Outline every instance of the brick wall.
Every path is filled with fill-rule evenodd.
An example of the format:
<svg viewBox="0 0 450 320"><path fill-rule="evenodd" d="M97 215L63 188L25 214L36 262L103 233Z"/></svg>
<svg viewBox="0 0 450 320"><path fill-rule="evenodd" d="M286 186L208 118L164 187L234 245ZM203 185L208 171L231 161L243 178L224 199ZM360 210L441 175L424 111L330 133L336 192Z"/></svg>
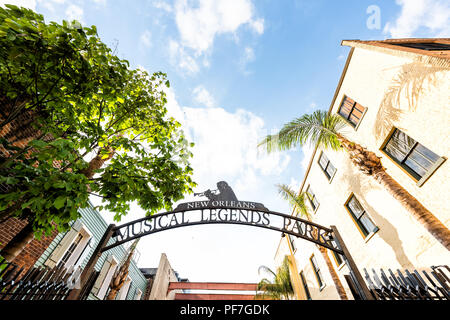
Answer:
<svg viewBox="0 0 450 320"><path fill-rule="evenodd" d="M0 137L6 138L11 143L15 146L23 148L27 146L28 142L39 135L39 131L30 126L34 118L31 112L24 112L14 121L0 128ZM14 259L13 263L24 269L22 275L30 268L33 267L36 262L59 232L55 229L49 237L44 236L39 240L35 239L31 241L19 255ZM26 221L21 220L14 218L10 218L0 224L0 250L26 225ZM10 156L0 144L0 157L4 158ZM0 193L6 193L9 188L5 185L0 185ZM0 115L0 123L4 121L4 120Z"/></svg>
<svg viewBox="0 0 450 320"><path fill-rule="evenodd" d="M36 262L55 238L58 233L56 228L50 236L42 236L40 240L34 239L30 242L18 256L14 259L13 263L17 265L20 268L24 268L22 275L26 273L30 268L34 266ZM14 218L11 218L0 224L0 250L26 225L25 221Z"/></svg>

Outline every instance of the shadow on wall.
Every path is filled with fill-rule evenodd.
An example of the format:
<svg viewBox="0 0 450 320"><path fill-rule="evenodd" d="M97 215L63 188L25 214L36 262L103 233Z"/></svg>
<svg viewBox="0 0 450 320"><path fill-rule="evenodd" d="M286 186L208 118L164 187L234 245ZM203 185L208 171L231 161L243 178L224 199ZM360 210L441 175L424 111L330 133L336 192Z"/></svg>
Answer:
<svg viewBox="0 0 450 320"><path fill-rule="evenodd" d="M374 127L374 133L377 139L384 140L395 123L397 123L403 112L400 105L402 96L406 98L408 103L407 107L409 111L413 112L417 109L419 98L424 88L426 82L436 87L438 81L436 75L439 72L447 69L440 67L424 64L416 61L408 64L404 64L399 72L393 80L391 86L387 89L379 107Z"/></svg>
<svg viewBox="0 0 450 320"><path fill-rule="evenodd" d="M343 175L343 179L351 188L365 210L366 210L373 221L380 229L377 234L383 241L391 247L396 257L396 259L402 268L412 268L414 267L412 263L409 259L404 250L396 228L385 218L376 211L364 198L358 197L358 195L368 194L372 189L370 183L365 183L361 184L361 179L366 177L361 177L360 173L356 173L361 178L357 179L349 179L349 177L355 177L354 172L350 175ZM350 162L345 162L346 166L343 172L350 172L354 169ZM388 214L396 214L395 212L391 212Z"/></svg>

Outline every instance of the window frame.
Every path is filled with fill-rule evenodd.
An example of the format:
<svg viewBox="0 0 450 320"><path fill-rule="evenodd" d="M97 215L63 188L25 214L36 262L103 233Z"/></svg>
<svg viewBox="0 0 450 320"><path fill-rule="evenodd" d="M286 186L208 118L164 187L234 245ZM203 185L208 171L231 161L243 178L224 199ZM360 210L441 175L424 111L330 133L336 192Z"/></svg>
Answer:
<svg viewBox="0 0 450 320"><path fill-rule="evenodd" d="M140 288L136 288L136 290L134 296L134 300L142 300L142 295L143 293L141 289Z"/></svg>
<svg viewBox="0 0 450 320"><path fill-rule="evenodd" d="M312 198L315 199L317 203L317 206L315 206L312 200L309 195L309 192L307 191L311 190L311 186L310 183L306 189L306 195L311 206L313 210L313 213L316 213L320 205L320 203L317 199L317 197L313 190L311 193L313 194L314 197Z"/></svg>
<svg viewBox="0 0 450 320"><path fill-rule="evenodd" d="M332 250L329 251L331 251L335 262L338 269L339 270L344 266L346 262L345 261L344 257L338 253ZM331 240L332 243L336 243L335 240ZM341 262L340 264L338 260L341 260Z"/></svg>
<svg viewBox="0 0 450 320"><path fill-rule="evenodd" d="M93 236L92 234L85 225L77 220L72 226L70 230L65 234L61 241L52 252L44 264L51 267L62 265L67 269L69 269L76 266L80 259L85 251L90 249L89 244Z"/></svg>
<svg viewBox="0 0 450 320"><path fill-rule="evenodd" d="M288 240L292 249L292 250L294 254L297 250L297 248L294 242L294 238L291 236L293 235L287 234Z"/></svg>
<svg viewBox="0 0 450 320"><path fill-rule="evenodd" d="M368 108L360 104L355 100L344 94L339 105L338 109L336 113L338 115L343 119L352 127L353 127L355 131L358 129L364 117L367 112ZM363 108L364 108L358 122L356 124L351 121L350 122L350 117L357 104ZM352 109L350 111L348 116L346 116L340 113L341 110L344 102L347 99L353 101Z"/></svg>
<svg viewBox="0 0 450 320"><path fill-rule="evenodd" d="M299 272L299 274L302 285L306 295L307 300L312 300L311 294L310 293L309 288L306 281L303 270Z"/></svg>
<svg viewBox="0 0 450 320"><path fill-rule="evenodd" d="M396 127L392 127L384 142L382 144L379 150L383 154L388 158L398 167L404 172L412 179L416 182L416 187L421 187L438 169L448 158L440 156L410 136L404 131ZM423 176L419 176L419 174L414 171L404 163L409 156L417 145L419 145L440 157L431 165ZM401 132L407 136L411 139L415 141L415 143L403 161L401 162L392 155L385 149L388 144L391 140L394 134L397 130Z"/></svg>
<svg viewBox="0 0 450 320"><path fill-rule="evenodd" d="M77 233L75 237L67 249L62 256L58 263L58 264L67 265L69 261L74 255L75 252L78 247L82 243L83 239L84 238L82 233L80 232L78 233ZM78 259L80 257L77 257L77 261Z"/></svg>
<svg viewBox="0 0 450 320"><path fill-rule="evenodd" d="M316 259L314 254L312 254L309 259L310 262L314 273L316 278L316 280L319 286L319 291L322 291L324 287L325 289L326 284L322 274L321 273L320 267L318 265L317 259ZM313 260L314 258L314 262Z"/></svg>
<svg viewBox="0 0 450 320"><path fill-rule="evenodd" d="M372 218L365 208L364 208L359 200L353 192L352 192L345 203L344 206L350 216L352 220L355 224L362 237L363 237L366 242L372 238L374 234L376 234L380 229L374 222ZM366 214L368 214L367 215L369 219L375 227L371 232L370 230L367 234L362 230L367 228L363 225L361 228L362 223L359 221L360 219L356 217L349 207L348 205L352 198L355 198L363 209L364 213L359 216L361 217Z"/></svg>
<svg viewBox="0 0 450 320"><path fill-rule="evenodd" d="M325 175L327 178L329 183L331 183L335 175L336 175L337 169L328 157L322 150L321 152L317 162L322 171ZM334 172L333 175L330 176L327 171L326 171L330 164L334 168ZM321 160L323 156L327 159L327 163L324 169L322 166L320 160Z"/></svg>

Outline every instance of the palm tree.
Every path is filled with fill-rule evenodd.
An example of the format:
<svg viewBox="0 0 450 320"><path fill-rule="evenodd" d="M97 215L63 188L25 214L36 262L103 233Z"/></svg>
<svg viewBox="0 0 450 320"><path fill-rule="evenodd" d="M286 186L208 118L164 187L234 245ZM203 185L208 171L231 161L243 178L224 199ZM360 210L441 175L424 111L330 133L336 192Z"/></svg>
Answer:
<svg viewBox="0 0 450 320"><path fill-rule="evenodd" d="M277 185L280 196L285 200L289 202L290 205L293 209L295 214L304 218L309 221L312 221L312 219L308 209L305 203L306 193L301 193L297 194L292 188L284 184ZM325 261L340 298L343 300L348 300L345 290L333 265L329 256L326 248L319 245L317 246L323 257Z"/></svg>
<svg viewBox="0 0 450 320"><path fill-rule="evenodd" d="M262 292L255 295L255 299L267 299L267 298L275 300L290 300L294 294L293 287L291 281L288 256L285 256L282 265L278 268L276 272L272 271L269 267L265 266L259 266L258 272L264 271L272 275L273 279L271 280L264 278L258 283L257 290Z"/></svg>
<svg viewBox="0 0 450 320"><path fill-rule="evenodd" d="M308 142L324 149L341 150L345 150L348 154L352 163L363 173L372 177L379 183L412 214L413 217L420 223L446 248L450 251L450 230L426 208L413 196L390 176L382 165L379 157L373 152L368 150L355 142L350 141L338 132L347 125L344 120L338 115L319 110L311 114L304 115L284 125L278 134L273 135L269 135L257 146L265 146L268 152L285 150L290 149L297 145L304 145Z"/></svg>
<svg viewBox="0 0 450 320"><path fill-rule="evenodd" d="M111 281L110 286L110 290L105 300L115 300L118 293L122 287L125 283L129 272L129 266L138 242L139 242L139 238L133 242L134 243L130 246L128 254L122 262L120 267L115 273Z"/></svg>

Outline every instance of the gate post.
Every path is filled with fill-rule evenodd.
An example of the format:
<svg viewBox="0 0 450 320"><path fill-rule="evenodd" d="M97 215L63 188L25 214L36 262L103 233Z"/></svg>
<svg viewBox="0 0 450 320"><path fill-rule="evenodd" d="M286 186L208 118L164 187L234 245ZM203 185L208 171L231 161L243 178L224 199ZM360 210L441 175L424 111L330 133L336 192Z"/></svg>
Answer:
<svg viewBox="0 0 450 320"><path fill-rule="evenodd" d="M357 288L361 296L365 300L374 300L374 299L366 284L359 271L342 238L336 227L337 226L330 226L333 232L333 235L336 241L338 248L342 250L344 254L344 258L350 270L353 279L355 280Z"/></svg>
<svg viewBox="0 0 450 320"><path fill-rule="evenodd" d="M72 289L66 299L67 300L80 300L80 295L94 269L95 265L102 254L102 249L106 246L108 242L111 238L114 232L115 224L110 224L106 230L102 238L97 246L88 262L80 276L79 284L79 288Z"/></svg>

